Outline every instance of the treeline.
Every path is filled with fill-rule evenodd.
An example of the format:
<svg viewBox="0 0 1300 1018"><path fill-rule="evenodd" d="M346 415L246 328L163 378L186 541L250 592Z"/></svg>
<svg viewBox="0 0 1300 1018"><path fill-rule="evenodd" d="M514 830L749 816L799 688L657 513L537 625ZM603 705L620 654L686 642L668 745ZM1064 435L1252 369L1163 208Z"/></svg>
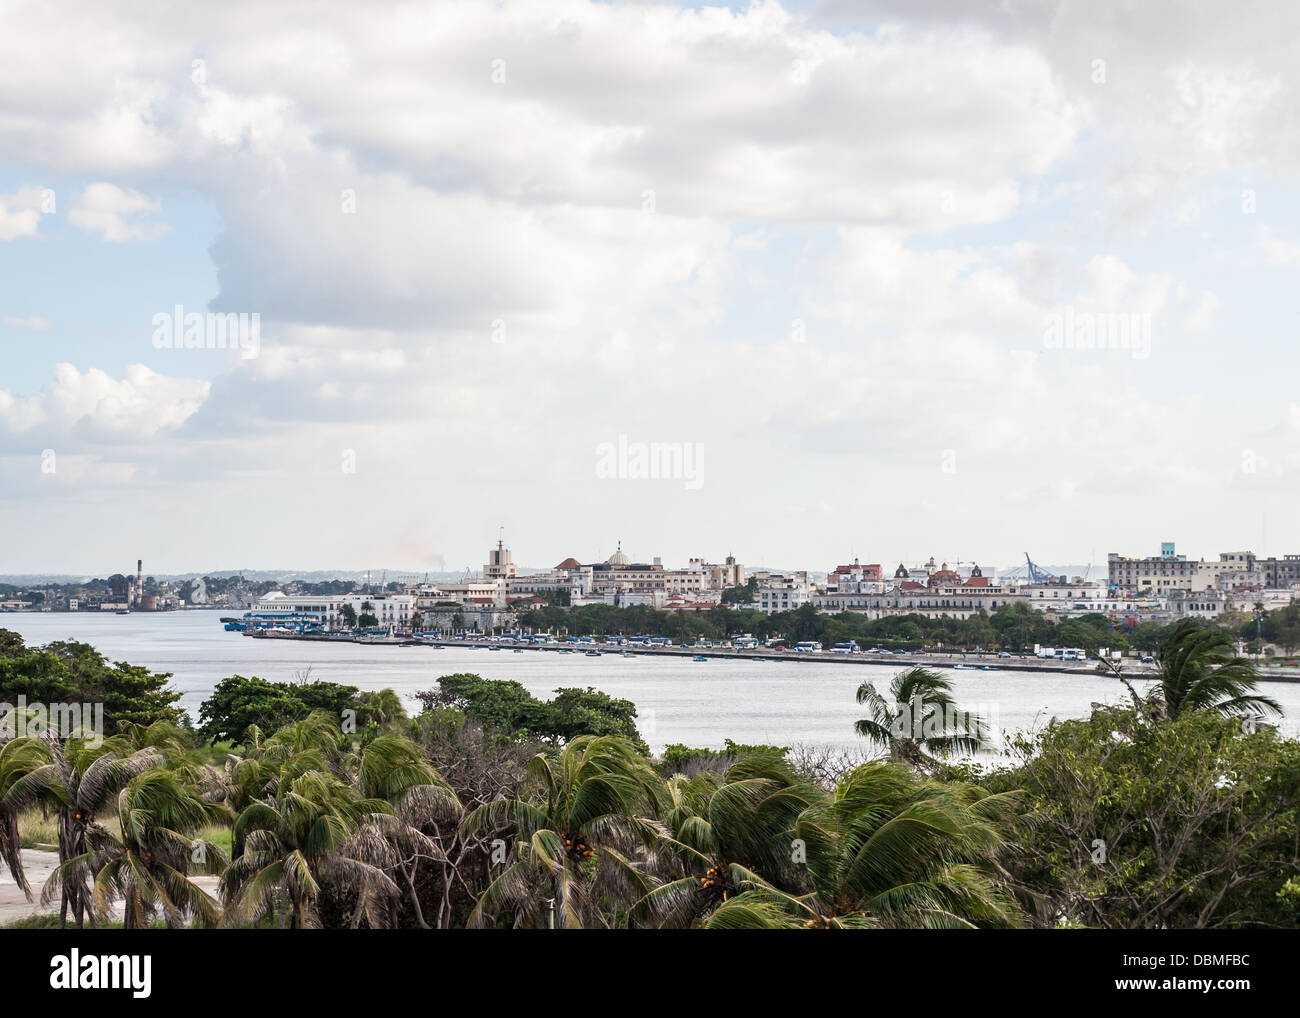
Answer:
<svg viewBox="0 0 1300 1018"><path fill-rule="evenodd" d="M26 888L19 844L43 811L56 817L60 865L43 891L61 904L56 922L170 926L384 928L544 927L759 928L1023 927L1194 928L1300 926L1300 746L1269 727L1278 706L1255 692L1252 665L1234 656L1227 631L1183 622L1161 647L1159 680L1148 694L1127 691L1127 703L1017 736L996 765L953 762L953 753L984 743L985 725L956 706L948 680L921 667L899 673L888 688L860 687L862 752L845 754L811 748L728 744L720 751L673 745L658 759L645 752L631 703L573 689L544 704L517 685L461 674L442 678L412 718L392 691L364 694L349 686L231 677L204 703L202 727L187 732L164 718L145 726L116 718L113 736L96 748L71 739L15 738L0 746L0 863ZM217 875L217 893L208 895L190 877ZM9 642L13 657L34 665L44 660Z"/></svg>
<svg viewBox="0 0 1300 1018"><path fill-rule="evenodd" d="M1141 626L1130 632L1098 613L1057 624L1047 616L1020 603L964 619L917 614L895 615L873 620L860 613L844 612L835 615L818 612L810 604L789 612L766 615L758 611L720 607L710 610L665 612L642 606L620 608L601 604L574 608L544 607L522 614L519 623L527 629L597 636L647 634L672 638L676 642L693 642L697 639L721 640L748 633L760 640L778 637L790 642L819 641L825 645L852 640L863 646L881 646L892 649L916 649L941 645L947 648L1029 650L1036 643L1097 649L1101 647L1148 650L1157 646L1165 627Z"/></svg>
<svg viewBox="0 0 1300 1018"><path fill-rule="evenodd" d="M748 633L761 640L779 636L788 642L819 641L825 645L852 640L863 646L893 649L949 648L969 650L976 648L1024 652L1036 645L1080 647L1090 651L1106 648L1152 653L1173 629L1173 624L1140 623L1131 627L1113 621L1101 613L1091 613L1057 623L1053 618L1020 602L962 619L915 614L893 615L873 620L860 613L825 614L806 604L795 611L766 615L758 611L720 607L711 610L665 612L643 606L619 607L596 605L567 608L551 605L521 614L520 626L536 631L562 632L578 636L643 635L667 636L678 642L693 642L697 639L721 640ZM1289 650L1300 647L1300 603L1262 614L1260 620L1244 615L1224 616L1217 625L1247 641L1252 652L1262 643L1276 643Z"/></svg>
<svg viewBox="0 0 1300 1018"><path fill-rule="evenodd" d="M29 703L52 704L103 704L107 736L115 734L122 724L149 725L159 721L181 724L186 716L177 705L181 695L169 687L170 673L155 673L141 666L109 662L91 645L73 641L55 641L38 648L27 648L20 634L0 628L0 704L18 705L20 695Z"/></svg>

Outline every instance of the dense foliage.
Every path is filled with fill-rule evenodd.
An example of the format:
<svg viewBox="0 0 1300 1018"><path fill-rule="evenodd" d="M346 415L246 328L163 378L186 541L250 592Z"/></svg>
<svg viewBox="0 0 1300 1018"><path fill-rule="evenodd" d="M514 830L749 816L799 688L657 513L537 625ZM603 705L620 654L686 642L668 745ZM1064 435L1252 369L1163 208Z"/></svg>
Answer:
<svg viewBox="0 0 1300 1018"><path fill-rule="evenodd" d="M158 721L178 722L183 713L175 706L181 695L168 687L169 673L152 673L145 668L124 663L110 663L89 644L59 641L37 648L27 648L19 634L0 629L0 703L16 705L22 695L28 703L53 704L104 704L105 734L111 735L127 724L147 726Z"/></svg>
<svg viewBox="0 0 1300 1018"><path fill-rule="evenodd" d="M887 688L861 687L863 756L855 759L794 747L726 745L721 751L674 746L655 759L638 738L633 705L592 690L563 690L542 702L518 685L462 674L445 676L410 718L395 695L324 683L277 684L233 675L205 702L202 731L187 731L163 717L143 726L123 719L103 746L25 736L0 745L0 863L26 889L19 844L23 825L47 814L55 821L60 865L39 893L70 922L252 927L967 928L1062 926L1181 928L1300 925L1300 746L1265 723L1274 705L1255 694L1252 668L1227 656L1213 628L1191 623L1174 631L1160 649L1161 679L1147 695L1014 739L1012 757L979 766L961 755L983 741L982 722L961 713L944 678L923 669L904 671ZM89 666L85 652L55 648L50 661Z"/></svg>

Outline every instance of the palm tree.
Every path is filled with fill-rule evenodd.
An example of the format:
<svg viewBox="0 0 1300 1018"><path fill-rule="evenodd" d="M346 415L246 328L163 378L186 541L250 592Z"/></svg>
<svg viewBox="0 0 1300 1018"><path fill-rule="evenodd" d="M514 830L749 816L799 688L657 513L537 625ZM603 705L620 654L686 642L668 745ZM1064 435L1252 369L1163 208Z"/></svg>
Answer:
<svg viewBox="0 0 1300 1018"><path fill-rule="evenodd" d="M1250 693L1255 687L1257 671L1250 659L1236 656L1231 635L1226 630L1207 626L1196 619L1188 618L1179 622L1158 652L1159 682L1148 695L1148 702L1157 714L1172 719L1190 711L1211 711L1224 716L1282 714L1280 705L1271 697Z"/></svg>
<svg viewBox="0 0 1300 1018"><path fill-rule="evenodd" d="M774 881L788 887L800 880L794 865L793 827L800 813L824 797L820 791L794 774L785 762L772 756L751 756L736 763L722 776L706 771L689 778L677 773L668 783L669 806L662 818L671 835L659 847L678 857L684 874L655 888L641 899L633 911L634 920L662 928L690 926L738 892L738 887Z"/></svg>
<svg viewBox="0 0 1300 1018"><path fill-rule="evenodd" d="M60 926L65 926L70 909L78 929L88 917L93 926L95 918L91 905L91 870L85 859L87 852L86 833L95 822L96 815L111 807L118 792L136 776L165 762L161 751L151 747L124 754L106 744L94 750L83 748L77 740L69 740L67 746L54 739L31 737L14 740L5 750L12 750L8 784L0 808L17 814L40 802L58 808L58 880L47 881L41 897L44 903L60 895Z"/></svg>
<svg viewBox="0 0 1300 1018"><path fill-rule="evenodd" d="M99 920L107 920L113 899L123 899L123 924L126 929L144 928L161 908L170 927L191 916L202 925L214 925L220 915L217 903L188 878L191 867L207 873L219 873L226 863L223 852L211 842L192 838L196 831L229 815L224 807L207 801L176 772L155 769L135 776L119 794L117 808L121 837L96 823L86 833L87 852L63 864L50 878L51 883L61 882L86 868L95 874L92 903Z"/></svg>
<svg viewBox="0 0 1300 1018"><path fill-rule="evenodd" d="M6 806L6 796L11 785L28 770L21 761L22 745L18 740L11 740L0 747L0 860L8 869L12 878L23 891L28 902L32 901L31 889L25 875L21 853L20 835L17 823L17 811Z"/></svg>
<svg viewBox="0 0 1300 1018"><path fill-rule="evenodd" d="M465 833L511 829L515 832L514 861L483 892L469 919L470 926L484 926L501 910L513 907L517 926L526 919L540 925L542 901L554 901L560 927L577 928L600 918L592 899L603 894L640 898L652 889L652 882L625 853L639 845L648 849L664 835L662 825L650 818L656 808L662 783L629 741L613 736L583 736L574 739L554 756L539 752L529 764L529 775L538 783L543 802L497 799L475 809L464 821Z"/></svg>
<svg viewBox="0 0 1300 1018"><path fill-rule="evenodd" d="M887 749L892 760L925 769L937 763L931 755L970 754L989 747L990 732L984 719L959 709L951 693L951 683L936 671L919 666L897 673L891 681L889 698L882 696L871 682L862 682L857 691L857 703L869 706L870 717L855 722L855 731L875 745Z"/></svg>
<svg viewBox="0 0 1300 1018"><path fill-rule="evenodd" d="M971 928L977 926L1019 926L1023 918L1004 882L997 860L1004 847L1003 827L1013 814L1019 792L991 795L975 786L932 781L896 764L879 762L861 766L842 778L831 801L807 808L795 824L795 835L805 848L812 892L797 895L759 882L746 885L705 920L705 928L826 928L881 927Z"/></svg>
<svg viewBox="0 0 1300 1018"><path fill-rule="evenodd" d="M462 807L455 794L434 768L423 759L417 746L408 739L382 734L369 743L361 753L357 777L357 788L363 798L386 801L393 810L392 815L379 815L358 829L348 846L357 858L399 875L417 925L428 929L416 887L420 859L441 859L436 844L421 829L443 816L459 821ZM362 913L358 908L356 918L358 924Z"/></svg>
<svg viewBox="0 0 1300 1018"><path fill-rule="evenodd" d="M288 898L290 929L314 925L312 909L324 882L347 883L363 889L357 907L370 913L373 926L385 895L397 895L397 887L382 869L348 854L348 839L375 815L391 812L384 800L362 798L350 785L331 772L312 769L293 777L286 769L274 782L274 792L245 806L234 824L231 842L241 844L243 850L224 871L221 888L228 906L223 922L254 922L274 913L276 902L283 896Z"/></svg>

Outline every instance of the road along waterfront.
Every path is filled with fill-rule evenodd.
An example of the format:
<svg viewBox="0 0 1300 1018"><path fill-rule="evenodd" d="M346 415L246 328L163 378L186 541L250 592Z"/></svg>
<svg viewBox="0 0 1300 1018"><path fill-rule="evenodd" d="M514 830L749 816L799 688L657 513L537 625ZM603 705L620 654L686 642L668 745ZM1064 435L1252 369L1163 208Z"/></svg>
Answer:
<svg viewBox="0 0 1300 1018"><path fill-rule="evenodd" d="M196 719L199 705L221 679L234 674L288 682L304 676L371 689L393 688L414 711L414 693L433 688L439 675L461 672L517 681L538 697L549 697L559 687L592 687L637 704L639 729L654 749L673 743L720 748L727 738L742 743L804 744L847 749L862 748L851 727L861 713L854 696L859 683L870 680L883 689L896 672L918 661L906 656L859 655L843 663L841 655L721 656L695 662L694 652L629 654L533 653L462 646L430 647L251 638L224 631L215 611L192 611L121 616L84 613L13 613L0 616L0 627L18 631L30 645L70 639L92 644L110 658L173 673L173 685L184 694L181 703ZM999 670L953 669L948 672L961 707L994 715L1001 731L1027 730L1053 718L1086 717L1093 703L1120 703L1128 697L1123 685L1082 665L1063 670L1024 669L990 658ZM1287 714L1281 726L1286 734L1300 737L1300 683L1265 681L1260 689L1281 702ZM1134 679L1140 690L1151 680ZM819 667L809 659L836 663Z"/></svg>

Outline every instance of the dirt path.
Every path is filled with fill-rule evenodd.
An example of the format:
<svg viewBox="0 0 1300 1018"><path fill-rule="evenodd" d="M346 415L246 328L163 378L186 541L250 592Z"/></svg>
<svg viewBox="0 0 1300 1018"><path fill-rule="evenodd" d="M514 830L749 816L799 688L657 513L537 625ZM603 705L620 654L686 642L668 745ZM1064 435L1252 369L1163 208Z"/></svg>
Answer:
<svg viewBox="0 0 1300 1018"><path fill-rule="evenodd" d="M0 868L0 924L6 923L40 913L58 913L58 900L47 906L40 906L40 893L46 881L58 864L57 852L29 849L23 849L21 854L27 880L32 889L33 901L29 903L18 885L14 882L6 869ZM210 895L217 896L218 877L205 875L193 878L195 883ZM120 917L120 903L114 910L115 917Z"/></svg>

